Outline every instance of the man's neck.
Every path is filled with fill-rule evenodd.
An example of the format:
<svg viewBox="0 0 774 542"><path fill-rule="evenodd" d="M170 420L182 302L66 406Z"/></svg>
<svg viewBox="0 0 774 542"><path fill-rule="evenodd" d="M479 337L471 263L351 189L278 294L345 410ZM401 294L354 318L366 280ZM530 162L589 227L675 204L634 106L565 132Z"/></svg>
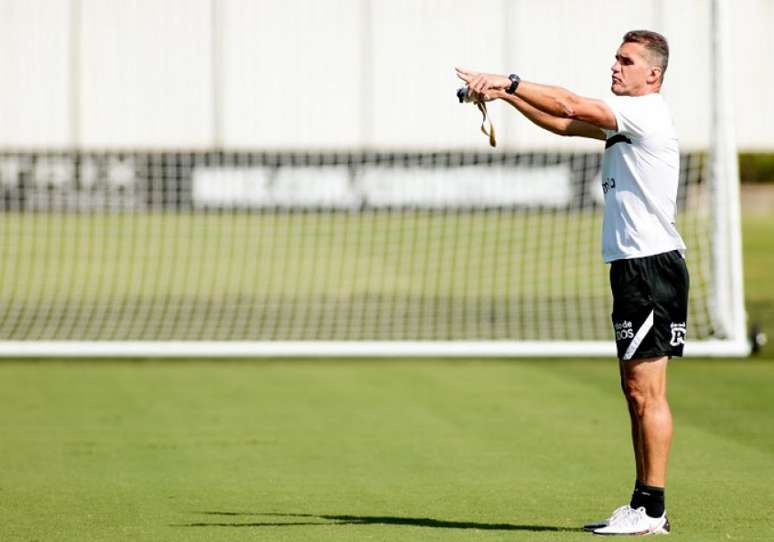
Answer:
<svg viewBox="0 0 774 542"><path fill-rule="evenodd" d="M660 86L658 87L647 86L629 93L623 95L633 97L639 97L648 95L652 94L656 94L660 92Z"/></svg>

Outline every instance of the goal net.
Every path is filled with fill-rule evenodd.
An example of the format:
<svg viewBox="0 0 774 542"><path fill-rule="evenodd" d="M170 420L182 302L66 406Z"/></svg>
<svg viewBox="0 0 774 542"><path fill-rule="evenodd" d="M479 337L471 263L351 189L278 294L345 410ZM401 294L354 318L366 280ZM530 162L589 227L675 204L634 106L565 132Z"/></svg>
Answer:
<svg viewBox="0 0 774 542"><path fill-rule="evenodd" d="M477 129L475 109L454 104L457 126L471 132L462 143L449 143L441 133L414 143L415 131L373 145L339 144L330 149L304 143L305 134L287 137L285 144L229 144L227 88L214 85L211 145L127 145L116 142L61 149L55 144L7 145L0 152L0 355L180 355L612 355L611 296L600 247L602 193L600 180L601 150L590 144L533 142L510 124L527 123L505 108L490 108L499 132L500 148L491 151ZM719 105L693 113L715 118L710 131L720 136L682 150L677 225L687 244L691 284L687 355L739 355L747 353L740 273L738 202L733 141L723 136L730 112ZM213 73L228 72L228 48L218 41L237 31L226 4L212 19ZM422 109L409 109L416 132L435 130L422 120ZM357 112L373 120L361 128L378 141L379 123L365 110ZM437 90L453 104L454 85ZM364 16L373 22L382 4L377 3ZM90 15L76 12L81 33ZM81 102L78 111L86 118L92 102ZM73 137L87 139L88 122ZM386 54L372 43L370 55ZM97 96L80 87L80 96ZM81 57L73 66L86 70Z"/></svg>

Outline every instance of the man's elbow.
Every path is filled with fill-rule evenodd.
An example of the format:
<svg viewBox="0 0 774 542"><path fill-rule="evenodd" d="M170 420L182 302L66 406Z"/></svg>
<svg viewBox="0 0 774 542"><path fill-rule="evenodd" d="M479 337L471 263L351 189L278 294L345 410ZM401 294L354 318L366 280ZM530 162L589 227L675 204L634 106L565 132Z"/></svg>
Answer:
<svg viewBox="0 0 774 542"><path fill-rule="evenodd" d="M578 109L577 104L578 101L576 96L571 94L566 95L568 96L564 96L558 100L558 104L562 117L569 120L573 120L577 119L577 113Z"/></svg>
<svg viewBox="0 0 774 542"><path fill-rule="evenodd" d="M561 136L569 136L573 135L570 127L573 120L567 119L557 119L557 122L551 127L551 131L555 134Z"/></svg>

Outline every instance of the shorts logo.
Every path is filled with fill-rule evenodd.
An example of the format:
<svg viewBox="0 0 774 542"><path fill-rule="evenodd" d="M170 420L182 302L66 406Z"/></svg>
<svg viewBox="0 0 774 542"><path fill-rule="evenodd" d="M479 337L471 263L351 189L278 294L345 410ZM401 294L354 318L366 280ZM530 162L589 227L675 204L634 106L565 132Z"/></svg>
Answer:
<svg viewBox="0 0 774 542"><path fill-rule="evenodd" d="M615 340L618 341L632 339L634 336L633 327L631 322L627 320L622 321L624 322L618 322L614 323L615 333Z"/></svg>
<svg viewBox="0 0 774 542"><path fill-rule="evenodd" d="M686 331L686 322L680 323L670 323L671 331L671 336L670 345L675 347L681 345L685 345Z"/></svg>

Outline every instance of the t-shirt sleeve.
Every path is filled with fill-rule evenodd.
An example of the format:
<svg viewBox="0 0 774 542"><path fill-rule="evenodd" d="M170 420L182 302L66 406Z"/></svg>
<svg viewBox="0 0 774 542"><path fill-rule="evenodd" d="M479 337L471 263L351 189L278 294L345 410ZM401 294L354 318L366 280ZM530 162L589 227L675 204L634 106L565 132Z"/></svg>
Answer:
<svg viewBox="0 0 774 542"><path fill-rule="evenodd" d="M615 115L617 123L617 133L622 133L637 137L642 137L654 129L654 120L653 101L651 97L612 96L604 99Z"/></svg>

